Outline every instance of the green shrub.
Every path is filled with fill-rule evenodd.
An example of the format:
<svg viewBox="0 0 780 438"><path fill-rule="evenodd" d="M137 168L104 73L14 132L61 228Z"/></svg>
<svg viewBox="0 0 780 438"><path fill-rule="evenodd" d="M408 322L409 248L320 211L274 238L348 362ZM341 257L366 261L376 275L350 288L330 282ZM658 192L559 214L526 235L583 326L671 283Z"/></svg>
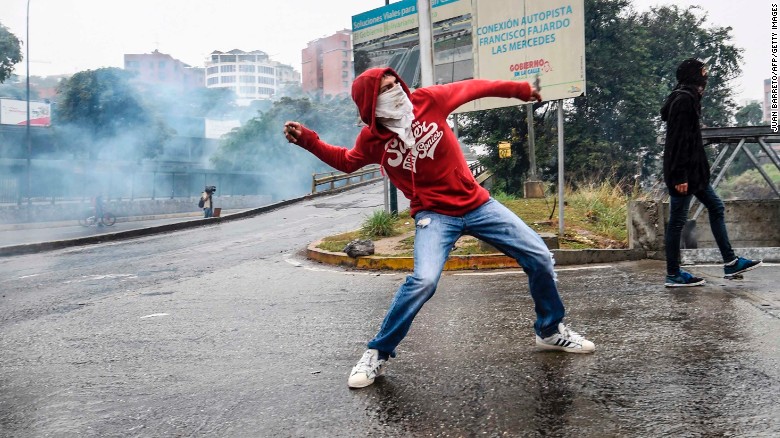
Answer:
<svg viewBox="0 0 780 438"><path fill-rule="evenodd" d="M567 193L567 201L572 207L580 210L583 218L590 222L594 230L616 240L625 240L627 237L626 222L629 197L625 192L623 185L610 181L602 181L580 186L576 191Z"/></svg>
<svg viewBox="0 0 780 438"><path fill-rule="evenodd" d="M361 227L361 235L367 238L385 237L394 235L395 233L394 227L398 219L398 217L384 210L376 210L373 214L364 221Z"/></svg>
<svg viewBox="0 0 780 438"><path fill-rule="evenodd" d="M494 199L503 204L505 204L509 201L517 200L517 197L513 195L505 193L506 192L499 190L495 190L497 191L491 191L491 195Z"/></svg>
<svg viewBox="0 0 780 438"><path fill-rule="evenodd" d="M774 197L774 192L760 173L755 169L750 169L739 175L725 179L718 187L717 191L724 200L741 199L768 199ZM780 183L780 171L771 163L767 163L761 167L777 187Z"/></svg>

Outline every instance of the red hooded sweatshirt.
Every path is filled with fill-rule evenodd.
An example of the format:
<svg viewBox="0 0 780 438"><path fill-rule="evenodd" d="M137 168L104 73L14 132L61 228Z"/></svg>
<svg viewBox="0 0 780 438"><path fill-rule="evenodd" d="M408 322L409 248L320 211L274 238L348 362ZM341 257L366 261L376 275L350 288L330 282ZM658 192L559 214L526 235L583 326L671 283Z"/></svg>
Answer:
<svg viewBox="0 0 780 438"><path fill-rule="evenodd" d="M531 96L531 87L527 82L471 80L419 88L412 93L396 72L389 68L374 68L365 71L355 79L352 88L352 97L358 107L361 119L366 125L358 135L355 146L351 149L330 145L322 141L315 132L304 127L296 143L332 167L346 173L351 173L369 164L381 164L390 180L410 201L410 213L413 217L418 211L427 210L450 216L462 216L485 203L489 198L489 192L477 183L470 170L456 138L446 121L451 112L467 102L484 97L516 98L528 101ZM394 75L412 102L415 119L412 124L416 144L414 148L408 148L397 135L376 122L375 110L382 76L387 73Z"/></svg>

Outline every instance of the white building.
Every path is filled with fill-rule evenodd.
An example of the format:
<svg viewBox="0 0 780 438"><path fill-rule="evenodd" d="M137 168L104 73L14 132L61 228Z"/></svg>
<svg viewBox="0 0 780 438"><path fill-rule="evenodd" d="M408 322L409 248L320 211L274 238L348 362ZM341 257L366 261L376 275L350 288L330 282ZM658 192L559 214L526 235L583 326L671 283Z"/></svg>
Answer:
<svg viewBox="0 0 780 438"><path fill-rule="evenodd" d="M231 88L237 96L237 105L249 105L251 101L269 99L273 98L283 86L290 84L300 84L300 74L291 66L272 61L265 52L257 50L249 52L235 49L225 53L218 51L212 52L206 62L206 88Z"/></svg>

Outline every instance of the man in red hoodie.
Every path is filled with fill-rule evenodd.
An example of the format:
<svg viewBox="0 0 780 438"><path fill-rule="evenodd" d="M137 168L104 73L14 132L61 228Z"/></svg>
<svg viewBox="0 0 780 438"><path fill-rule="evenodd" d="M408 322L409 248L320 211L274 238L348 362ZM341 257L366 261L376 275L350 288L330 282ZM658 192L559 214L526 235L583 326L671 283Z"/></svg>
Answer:
<svg viewBox="0 0 780 438"><path fill-rule="evenodd" d="M484 97L499 97L541 101L541 95L526 82L470 80L421 88L411 92L395 71L389 68L372 68L358 76L352 85L352 95L365 126L359 134L353 149L326 144L312 131L297 122L285 122L284 132L286 139L311 152L324 162L341 171L351 173L369 164L380 164L391 181L410 201L410 213L416 222L414 253L414 271L398 289L378 333L368 344L368 349L350 373L347 384L352 388L361 388L372 384L409 330L414 318L426 301L432 297L451 249L459 237L465 234L477 237L516 259L528 276L531 296L534 300L537 319L535 323L536 345L542 348L577 353L591 353L596 346L562 323L565 311L557 290L552 256L540 236L513 213L494 199L474 180L457 140L446 121L450 113L467 102Z"/></svg>

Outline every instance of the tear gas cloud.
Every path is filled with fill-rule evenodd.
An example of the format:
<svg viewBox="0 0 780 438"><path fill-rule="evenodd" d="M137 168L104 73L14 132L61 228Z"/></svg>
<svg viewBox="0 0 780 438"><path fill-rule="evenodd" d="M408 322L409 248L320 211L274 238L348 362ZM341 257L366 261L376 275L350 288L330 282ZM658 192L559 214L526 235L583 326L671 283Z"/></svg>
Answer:
<svg viewBox="0 0 780 438"><path fill-rule="evenodd" d="M58 95L54 102L52 128L33 128L31 179L31 195L36 201L53 198L82 199L101 195L106 199L183 198L198 196L206 184L218 186L218 196L243 195L264 195L275 201L301 196L310 192L313 173L333 170L306 151L286 142L282 134L283 120L262 118L267 127L254 138L240 138L249 146L232 156L233 163L222 165L211 158L221 154L220 148L231 136L242 137L236 130L219 138L207 138L205 119L238 120L243 127L251 118L263 117L261 110L272 111L272 104L263 102L247 107L234 106L231 94L207 89L185 91L164 85L105 89L94 100L102 111L68 119L67 123L59 119L63 95ZM0 180L6 194L0 202L12 203L27 196L26 139L23 129L15 126L13 134L3 133L7 127L0 127L6 172ZM110 101L135 102L146 114L134 114L121 107L110 105ZM344 129L335 128L333 133L319 127L318 132L324 140L345 138ZM344 146L351 147L358 130L356 109L354 131L346 135L352 139ZM117 97L117 89L129 95ZM302 119L310 118L305 114L297 114Z"/></svg>

